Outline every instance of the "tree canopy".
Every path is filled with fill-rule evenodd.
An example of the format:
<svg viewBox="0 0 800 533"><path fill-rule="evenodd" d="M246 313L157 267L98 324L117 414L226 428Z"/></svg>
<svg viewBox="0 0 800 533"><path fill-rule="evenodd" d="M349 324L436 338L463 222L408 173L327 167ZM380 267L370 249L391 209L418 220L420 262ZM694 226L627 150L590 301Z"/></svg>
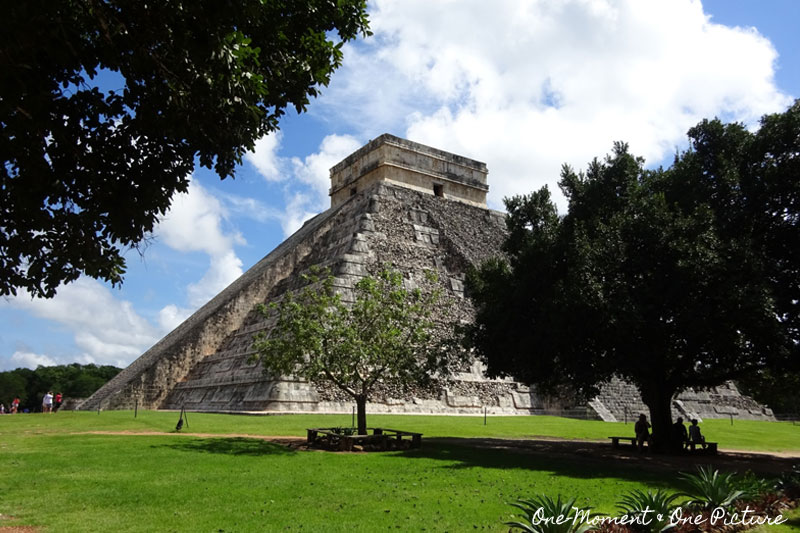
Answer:
<svg viewBox="0 0 800 533"><path fill-rule="evenodd" d="M688 387L711 387L733 378L755 375L769 368L798 369L798 279L800 163L800 102L784 113L764 117L755 134L739 124L705 121L689 131L690 149L677 155L671 168L650 170L620 142L604 160L593 160L585 173L563 168L560 185L568 200L568 212L560 218L546 188L528 195L507 199L509 235L504 248L507 257L488 262L468 278L478 317L468 337L487 363L491 375L510 375L545 388L565 384L589 397L614 374L636 384L650 410L657 444L664 445L668 435L672 397Z"/></svg>
<svg viewBox="0 0 800 533"><path fill-rule="evenodd" d="M232 2L98 0L28 1L11 4L0 21L0 153L4 163L0 176L0 295L14 294L23 288L35 296L52 297L58 286L83 274L117 284L121 281L126 267L119 247L135 247L148 235L176 192L185 192L196 160L223 178L230 176L257 138L277 129L279 119L290 106L301 112L342 62L342 43L369 33L365 0L243 0ZM98 83L99 76L106 76L110 89Z"/></svg>
<svg viewBox="0 0 800 533"><path fill-rule="evenodd" d="M60 392L68 399L87 398L122 370L112 366L98 366L93 364L83 365L74 363L69 365L45 366L40 366L33 370L26 368L18 368L14 370L0 372L0 402L8 408L15 397L20 399L20 410L27 409L33 411L40 410L44 394L48 391L55 393Z"/></svg>
<svg viewBox="0 0 800 533"><path fill-rule="evenodd" d="M260 360L266 373L275 376L295 375L314 381L327 380L354 399L357 407L358 434L366 434L366 403L379 382L407 385L425 383L434 375L446 376L458 352L446 349L448 328L438 328L432 317L439 298L439 290L408 289L404 287L402 274L387 266L376 276L363 277L354 287L355 301L346 304L334 286L334 279L329 273L317 270L303 276L308 285L295 294L289 293L278 303L259 307L260 313L275 324L269 332L258 334L254 340L255 359ZM426 283L433 284L436 278L429 278Z"/></svg>

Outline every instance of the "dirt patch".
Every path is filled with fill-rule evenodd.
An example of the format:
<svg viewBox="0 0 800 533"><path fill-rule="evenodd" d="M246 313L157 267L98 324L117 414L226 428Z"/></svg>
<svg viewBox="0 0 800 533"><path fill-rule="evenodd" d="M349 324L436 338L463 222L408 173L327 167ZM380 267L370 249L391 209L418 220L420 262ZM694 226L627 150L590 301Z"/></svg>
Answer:
<svg viewBox="0 0 800 533"><path fill-rule="evenodd" d="M6 523L9 521L14 521L15 517L7 515L0 514L0 533L38 533L42 530L40 528L32 526L12 525L3 525L1 524Z"/></svg>

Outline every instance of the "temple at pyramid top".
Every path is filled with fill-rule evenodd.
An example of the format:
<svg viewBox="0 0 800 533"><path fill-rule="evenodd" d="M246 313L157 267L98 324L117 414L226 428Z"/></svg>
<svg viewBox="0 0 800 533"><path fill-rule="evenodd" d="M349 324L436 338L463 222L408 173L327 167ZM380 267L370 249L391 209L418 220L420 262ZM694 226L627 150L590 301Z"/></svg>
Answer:
<svg viewBox="0 0 800 533"><path fill-rule="evenodd" d="M385 182L437 196L485 208L488 189L487 180L488 171L485 163L481 162L387 134L382 134L346 158L331 169L331 207L336 207L352 196L378 182Z"/></svg>

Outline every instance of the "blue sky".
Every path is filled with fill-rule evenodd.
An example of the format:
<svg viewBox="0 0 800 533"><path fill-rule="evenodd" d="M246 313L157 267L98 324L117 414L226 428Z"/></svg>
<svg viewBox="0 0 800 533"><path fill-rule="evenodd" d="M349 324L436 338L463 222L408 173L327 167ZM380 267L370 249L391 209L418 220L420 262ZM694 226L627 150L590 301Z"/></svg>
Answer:
<svg viewBox="0 0 800 533"><path fill-rule="evenodd" d="M128 275L119 290L86 278L64 287L53 300L34 300L24 295L0 301L0 370L72 362L126 365L292 233L306 218L327 208L328 169L370 139L387 132L487 162L489 170L490 206L500 209L504 195L529 192L548 183L553 192L562 162L582 169L590 159L608 152L614 140L625 140L654 166L685 146L685 131L703 118L717 116L754 125L763 113L783 111L800 93L800 41L796 32L800 3L794 0L655 0L461 1L399 0L370 2L373 37L345 48L345 64L304 116L291 113L281 122L281 132L262 139L232 180L221 181L205 169L195 169L189 193L178 197L143 253L128 251Z"/></svg>

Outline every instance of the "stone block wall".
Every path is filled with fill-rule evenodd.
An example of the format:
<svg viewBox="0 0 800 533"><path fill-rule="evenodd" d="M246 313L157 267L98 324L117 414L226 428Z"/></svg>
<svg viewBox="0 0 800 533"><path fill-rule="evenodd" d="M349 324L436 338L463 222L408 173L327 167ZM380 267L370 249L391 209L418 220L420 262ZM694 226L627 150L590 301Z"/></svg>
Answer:
<svg viewBox="0 0 800 533"><path fill-rule="evenodd" d="M733 383L729 382L724 385L707 390L687 390L677 395L672 404L672 419L679 417L689 420L696 418L701 421L705 419L727 418L732 415L736 419L774 420L773 411L759 404L751 398L741 394ZM602 387L600 394L591 400L590 405L604 421L635 421L640 413L649 414L649 409L642 401L638 388L633 384L615 378Z"/></svg>

